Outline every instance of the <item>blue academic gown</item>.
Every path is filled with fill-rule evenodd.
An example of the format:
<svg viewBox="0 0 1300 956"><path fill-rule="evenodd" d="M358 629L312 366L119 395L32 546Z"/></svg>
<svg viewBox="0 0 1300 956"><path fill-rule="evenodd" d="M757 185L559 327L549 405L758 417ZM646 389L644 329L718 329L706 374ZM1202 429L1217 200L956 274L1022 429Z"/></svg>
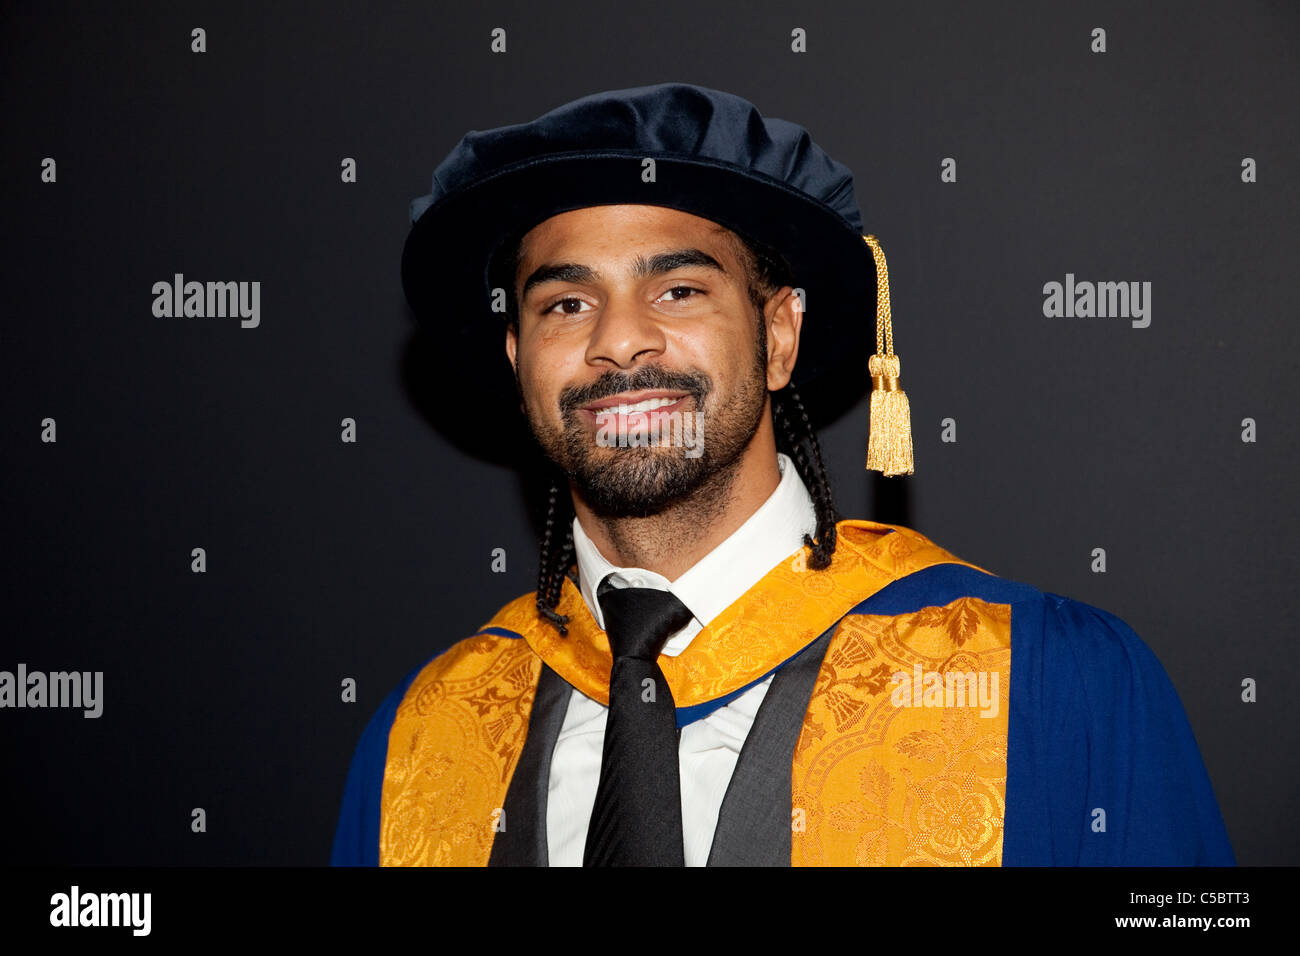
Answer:
<svg viewBox="0 0 1300 956"><path fill-rule="evenodd" d="M1002 861L1004 866L1230 866L1236 863L1213 789L1180 699L1159 660L1126 623L1104 610L962 565L938 564L894 581L856 606L850 614L904 614L969 596L1011 605L1011 683L1007 737L1007 776ZM413 669L382 703L364 730L348 775L331 860L332 865L378 865L380 803L390 726L407 689L423 666ZM697 708L696 720L708 711Z"/></svg>

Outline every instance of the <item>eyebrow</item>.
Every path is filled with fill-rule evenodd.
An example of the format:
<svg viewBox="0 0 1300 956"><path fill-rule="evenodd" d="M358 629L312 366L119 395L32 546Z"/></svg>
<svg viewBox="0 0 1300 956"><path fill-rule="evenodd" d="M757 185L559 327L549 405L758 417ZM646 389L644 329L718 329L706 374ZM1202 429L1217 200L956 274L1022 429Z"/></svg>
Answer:
<svg viewBox="0 0 1300 956"><path fill-rule="evenodd" d="M647 257L639 256L633 261L632 276L640 280L664 274L686 266L699 266L715 270L726 276L726 270L714 257L696 248L684 248ZM534 270L525 281L520 298L525 298L534 286L551 281L582 283L598 281L602 278L600 273L588 266L576 263L553 263L543 265Z"/></svg>

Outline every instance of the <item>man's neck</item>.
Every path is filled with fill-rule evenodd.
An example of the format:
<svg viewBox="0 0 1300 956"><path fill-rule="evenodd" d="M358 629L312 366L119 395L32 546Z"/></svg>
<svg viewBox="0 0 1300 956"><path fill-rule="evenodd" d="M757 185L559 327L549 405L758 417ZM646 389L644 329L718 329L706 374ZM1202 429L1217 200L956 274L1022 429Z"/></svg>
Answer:
<svg viewBox="0 0 1300 956"><path fill-rule="evenodd" d="M690 496L653 515L645 517L611 518L595 515L575 493L574 510L585 532L604 557L618 567L637 567L656 572L672 582L729 537L772 495L781 480L773 437L768 419L730 470L716 473Z"/></svg>

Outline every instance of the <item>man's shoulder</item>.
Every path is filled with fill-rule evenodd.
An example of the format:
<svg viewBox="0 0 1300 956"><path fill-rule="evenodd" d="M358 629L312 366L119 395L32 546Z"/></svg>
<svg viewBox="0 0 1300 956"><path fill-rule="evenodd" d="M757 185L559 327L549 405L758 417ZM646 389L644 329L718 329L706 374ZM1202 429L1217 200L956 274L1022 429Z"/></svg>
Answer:
<svg viewBox="0 0 1300 956"><path fill-rule="evenodd" d="M524 638L537 616L535 592L529 592L509 601L472 634L459 640L412 671L403 683L405 700L417 697L424 689L437 682L477 680L491 673L507 673L530 665L534 655Z"/></svg>
<svg viewBox="0 0 1300 956"><path fill-rule="evenodd" d="M993 603L1042 601L1046 594L1030 584L1003 577L950 550L915 529L902 525L863 520L846 519L837 523L837 549L842 547L857 560L875 567L892 579L888 585L871 595L861 608L867 612L901 614L927 607L944 606L961 599L978 599Z"/></svg>
<svg viewBox="0 0 1300 956"><path fill-rule="evenodd" d="M862 520L845 520L838 524L840 538L859 558L885 567L895 575L891 584L858 606L859 613L905 613L971 599L993 604L1013 605L1026 621L1022 634L1035 636L1054 644L1069 644L1076 653L1111 658L1135 655L1145 657L1150 651L1129 625L1117 614L1082 600L1040 588L1033 583L1002 576L952 552L920 532L909 527Z"/></svg>

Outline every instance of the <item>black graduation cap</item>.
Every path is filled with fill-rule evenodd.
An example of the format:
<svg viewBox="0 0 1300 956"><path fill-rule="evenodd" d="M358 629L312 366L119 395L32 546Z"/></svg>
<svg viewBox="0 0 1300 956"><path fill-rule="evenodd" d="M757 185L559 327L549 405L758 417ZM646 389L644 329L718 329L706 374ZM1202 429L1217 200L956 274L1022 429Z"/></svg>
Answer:
<svg viewBox="0 0 1300 956"><path fill-rule="evenodd" d="M529 122L467 133L433 172L432 191L410 203L411 229L402 254L402 283L412 312L431 337L448 381L430 387L480 420L493 421L498 409L511 408L519 418L517 393L504 350L504 314L493 311L492 259L507 241L560 212L594 205L645 204L669 207L706 218L777 249L791 266L795 287L804 290L805 313L793 382L799 389L842 372L861 382L864 356L872 339L871 311L877 311L877 352L888 328L888 296L883 254L873 237L864 236L851 171L815 144L806 128L786 120L763 117L752 103L734 94L683 83L661 84L591 94L552 110ZM874 445L895 449L888 461L867 464L889 473L911 473L910 427L904 449L899 434L899 406L906 416L906 398L897 385L897 362L889 329L887 352L873 358L873 432L888 419L893 428ZM654 181L643 177L646 159L654 159Z"/></svg>

